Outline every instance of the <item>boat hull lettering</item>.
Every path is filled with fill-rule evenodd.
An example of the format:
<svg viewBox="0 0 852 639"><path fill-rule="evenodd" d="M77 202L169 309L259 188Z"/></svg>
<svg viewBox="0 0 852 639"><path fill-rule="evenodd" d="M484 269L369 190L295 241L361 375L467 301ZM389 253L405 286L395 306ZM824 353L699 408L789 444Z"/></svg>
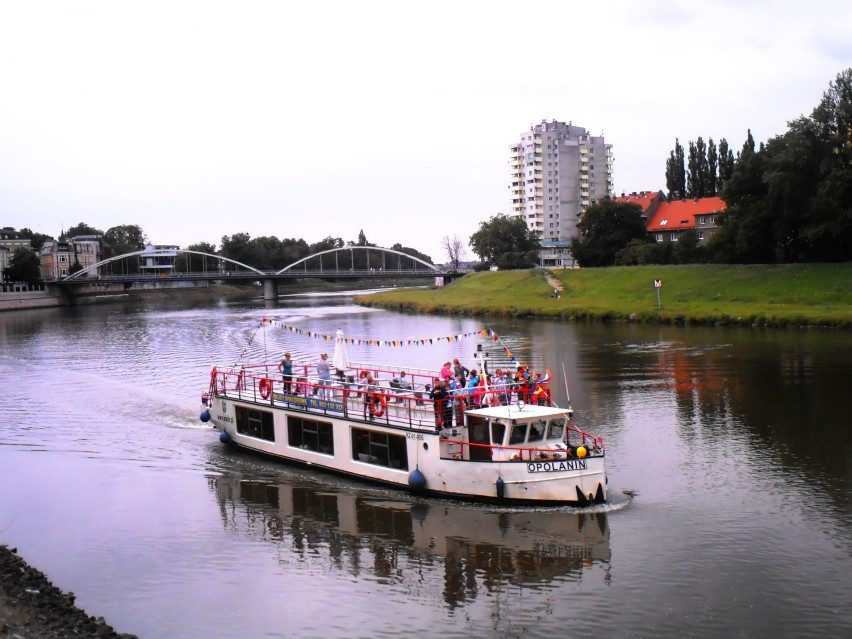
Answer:
<svg viewBox="0 0 852 639"><path fill-rule="evenodd" d="M573 459L571 460L543 461L539 462L529 462L527 468L529 473L552 472L570 471L587 470L587 461L584 459Z"/></svg>

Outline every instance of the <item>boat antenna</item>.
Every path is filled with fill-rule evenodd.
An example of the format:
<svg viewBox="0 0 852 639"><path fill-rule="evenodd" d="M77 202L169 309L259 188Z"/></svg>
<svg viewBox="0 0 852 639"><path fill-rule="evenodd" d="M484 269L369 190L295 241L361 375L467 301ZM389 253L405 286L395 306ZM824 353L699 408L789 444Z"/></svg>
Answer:
<svg viewBox="0 0 852 639"><path fill-rule="evenodd" d="M567 375L564 363L564 361L561 362L563 373L563 381L565 385L568 406L570 409L570 393L568 388L567 379Z"/></svg>
<svg viewBox="0 0 852 639"><path fill-rule="evenodd" d="M261 321L252 333L248 340L246 345L234 364L241 362L251 346L253 341L256 336L257 332L265 325L265 321ZM264 332L264 343L265 341L265 330Z"/></svg>

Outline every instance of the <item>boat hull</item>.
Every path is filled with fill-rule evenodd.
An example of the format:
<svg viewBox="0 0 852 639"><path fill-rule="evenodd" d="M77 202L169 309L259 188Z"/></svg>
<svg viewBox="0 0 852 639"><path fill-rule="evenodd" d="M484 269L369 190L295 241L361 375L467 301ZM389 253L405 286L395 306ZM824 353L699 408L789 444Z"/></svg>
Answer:
<svg viewBox="0 0 852 639"><path fill-rule="evenodd" d="M330 412L323 414L289 405L265 404L217 396L209 404L211 424L225 435L220 438L240 448L287 462L422 494L475 501L526 504L567 504L583 506L606 501L607 484L604 452L583 458L537 459L495 461L491 459L470 459L468 455L458 454L458 440L449 438L428 423L402 426L359 419Z"/></svg>

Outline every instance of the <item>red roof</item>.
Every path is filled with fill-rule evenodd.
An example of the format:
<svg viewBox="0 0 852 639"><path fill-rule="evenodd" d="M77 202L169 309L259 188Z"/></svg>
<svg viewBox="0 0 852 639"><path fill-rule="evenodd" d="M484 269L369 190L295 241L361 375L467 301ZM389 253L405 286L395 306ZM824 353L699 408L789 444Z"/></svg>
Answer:
<svg viewBox="0 0 852 639"><path fill-rule="evenodd" d="M626 194L613 198L615 202L622 203L627 203L638 204L642 209L643 213L648 213L650 207L663 197L663 193L660 191L641 191L628 194Z"/></svg>
<svg viewBox="0 0 852 639"><path fill-rule="evenodd" d="M725 210L726 204L720 197L706 197L694 199L676 200L669 202L662 202L647 224L647 232L653 232L683 230L696 227L695 217L699 215L715 214Z"/></svg>

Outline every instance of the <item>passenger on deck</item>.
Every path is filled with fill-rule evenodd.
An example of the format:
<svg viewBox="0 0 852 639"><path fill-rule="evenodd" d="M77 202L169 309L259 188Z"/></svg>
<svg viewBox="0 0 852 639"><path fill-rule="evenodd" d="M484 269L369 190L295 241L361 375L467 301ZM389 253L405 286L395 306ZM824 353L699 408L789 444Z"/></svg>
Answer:
<svg viewBox="0 0 852 639"><path fill-rule="evenodd" d="M282 373L283 389L283 393L292 393L293 363L291 359L291 355L289 352L285 352L283 358L279 364L278 369Z"/></svg>
<svg viewBox="0 0 852 639"><path fill-rule="evenodd" d="M452 425L452 411L450 401L450 396L444 381L436 378L434 381L434 386L430 393L429 397L434 402L435 424L437 430L443 427L448 427Z"/></svg>
<svg viewBox="0 0 852 639"><path fill-rule="evenodd" d="M470 369L470 376L467 381L466 389L467 393L466 402L469 407L474 405L475 392L480 382L476 369Z"/></svg>
<svg viewBox="0 0 852 639"><path fill-rule="evenodd" d="M449 391L451 398L451 403L456 425L463 425L463 411L462 409L463 395L465 391L465 386L462 374L456 374L450 385Z"/></svg>
<svg viewBox="0 0 852 639"><path fill-rule="evenodd" d="M446 361L440 371L440 380L449 383L453 376L453 369L449 361Z"/></svg>
<svg viewBox="0 0 852 639"><path fill-rule="evenodd" d="M494 391L499 402L499 404L504 406L508 404L508 385L502 369L498 368L495 372L494 387Z"/></svg>
<svg viewBox="0 0 852 639"><path fill-rule="evenodd" d="M466 385L467 378L470 372L466 367L461 364L458 358L453 359L454 376L461 376L461 381L462 385Z"/></svg>
<svg viewBox="0 0 852 639"><path fill-rule="evenodd" d="M317 364L317 374L319 382L319 395L325 399L331 398L331 390L330 386L331 382L331 377L330 366L327 353L323 352L320 356L320 359Z"/></svg>
<svg viewBox="0 0 852 639"><path fill-rule="evenodd" d="M408 391L412 390L412 386L409 382L405 371L401 371L399 375L391 380L390 385L394 395L399 395L395 399L395 403L400 403L404 400L400 395L402 395L404 391Z"/></svg>
<svg viewBox="0 0 852 639"><path fill-rule="evenodd" d="M520 401L528 402L528 393L529 373L524 365L519 365L515 377L515 382L517 393L517 400Z"/></svg>

